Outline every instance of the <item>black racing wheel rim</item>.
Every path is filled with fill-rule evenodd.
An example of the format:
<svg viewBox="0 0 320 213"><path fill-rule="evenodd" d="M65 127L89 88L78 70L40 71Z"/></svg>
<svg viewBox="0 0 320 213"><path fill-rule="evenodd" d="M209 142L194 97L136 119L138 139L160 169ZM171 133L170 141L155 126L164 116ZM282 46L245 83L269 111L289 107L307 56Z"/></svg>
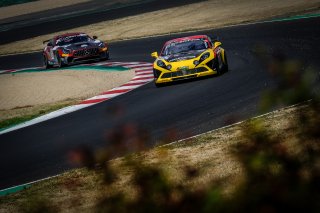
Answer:
<svg viewBox="0 0 320 213"><path fill-rule="evenodd" d="M108 60L109 58L109 53L108 52L104 52L100 54L100 60Z"/></svg>
<svg viewBox="0 0 320 213"><path fill-rule="evenodd" d="M225 53L224 52L224 57L225 61L224 66L224 71L227 72L228 72L229 69L228 66L227 54Z"/></svg>
<svg viewBox="0 0 320 213"><path fill-rule="evenodd" d="M62 66L62 61L59 55L57 55L57 60L58 68L61 68Z"/></svg>
<svg viewBox="0 0 320 213"><path fill-rule="evenodd" d="M43 63L45 67L47 67L48 63L46 58L47 57L43 56Z"/></svg>
<svg viewBox="0 0 320 213"><path fill-rule="evenodd" d="M43 56L43 63L45 68L49 68L50 67L48 61L47 57L44 55Z"/></svg>

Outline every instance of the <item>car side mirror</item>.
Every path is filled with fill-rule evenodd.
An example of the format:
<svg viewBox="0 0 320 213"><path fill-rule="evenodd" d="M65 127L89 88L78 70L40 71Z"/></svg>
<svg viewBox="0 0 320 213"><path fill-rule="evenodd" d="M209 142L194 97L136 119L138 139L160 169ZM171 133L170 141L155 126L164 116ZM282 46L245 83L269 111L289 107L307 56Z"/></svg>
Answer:
<svg viewBox="0 0 320 213"><path fill-rule="evenodd" d="M97 36L93 36L93 39L97 39L98 37Z"/></svg>
<svg viewBox="0 0 320 213"><path fill-rule="evenodd" d="M214 48L216 48L222 45L222 43L220 42L214 42Z"/></svg>
<svg viewBox="0 0 320 213"><path fill-rule="evenodd" d="M157 52L153 52L151 55L151 57L156 58L158 58L158 53Z"/></svg>

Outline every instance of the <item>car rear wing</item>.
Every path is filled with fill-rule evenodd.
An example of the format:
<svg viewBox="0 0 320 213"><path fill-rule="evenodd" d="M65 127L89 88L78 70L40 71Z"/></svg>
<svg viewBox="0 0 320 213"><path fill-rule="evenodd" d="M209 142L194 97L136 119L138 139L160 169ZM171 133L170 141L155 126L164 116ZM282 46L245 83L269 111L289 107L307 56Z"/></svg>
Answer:
<svg viewBox="0 0 320 213"><path fill-rule="evenodd" d="M48 43L50 40L51 39L43 41L43 44Z"/></svg>

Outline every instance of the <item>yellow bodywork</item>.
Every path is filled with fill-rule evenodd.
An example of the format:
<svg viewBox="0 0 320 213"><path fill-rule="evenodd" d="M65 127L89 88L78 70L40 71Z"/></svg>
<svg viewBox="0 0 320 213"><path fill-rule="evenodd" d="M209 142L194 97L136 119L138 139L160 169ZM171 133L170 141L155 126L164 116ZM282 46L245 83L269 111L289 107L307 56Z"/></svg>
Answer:
<svg viewBox="0 0 320 213"><path fill-rule="evenodd" d="M183 60L175 62L169 62L160 57L156 59L153 65L154 70L160 71L162 73L156 78L155 76L155 83L158 84L165 83L191 78L195 78L217 74L217 71L211 67L207 66L207 63L214 60L215 56L214 52L211 48L202 53L198 57L191 59ZM209 57L202 61L200 59L202 55L210 53ZM157 64L158 60L160 60L166 65L161 67ZM199 61L199 64L195 65L195 61ZM154 52L152 56L155 56ZM169 67L171 69L168 69L168 65Z"/></svg>

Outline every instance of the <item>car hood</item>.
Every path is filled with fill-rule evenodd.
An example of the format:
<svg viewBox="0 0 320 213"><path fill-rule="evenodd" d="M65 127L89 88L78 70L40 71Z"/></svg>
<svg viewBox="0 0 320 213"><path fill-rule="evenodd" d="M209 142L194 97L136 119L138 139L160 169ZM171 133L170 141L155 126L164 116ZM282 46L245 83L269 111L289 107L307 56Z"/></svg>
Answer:
<svg viewBox="0 0 320 213"><path fill-rule="evenodd" d="M183 52L175 54L173 54L161 57L163 59L169 62L176 62L186 60L192 59L197 57L201 55L205 50L192 50L194 51Z"/></svg>

